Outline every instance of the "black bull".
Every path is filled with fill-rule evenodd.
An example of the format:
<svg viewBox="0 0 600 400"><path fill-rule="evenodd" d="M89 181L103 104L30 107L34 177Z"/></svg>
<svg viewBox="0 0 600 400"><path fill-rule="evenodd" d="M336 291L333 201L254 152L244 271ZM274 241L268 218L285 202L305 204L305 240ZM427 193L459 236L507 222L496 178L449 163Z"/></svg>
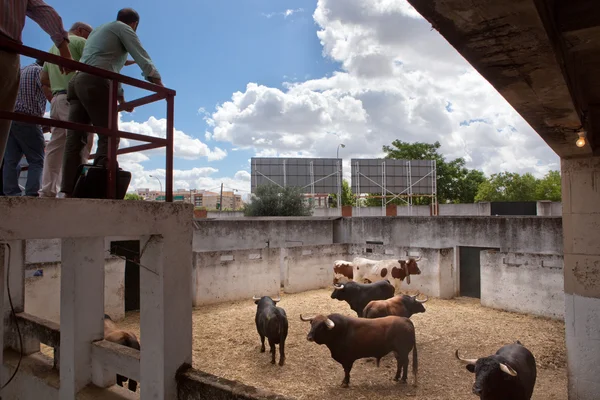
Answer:
<svg viewBox="0 0 600 400"><path fill-rule="evenodd" d="M474 394L478 395L483 400L498 400L502 399L521 400L531 400L536 380L536 363L533 354L518 341L514 343L502 346L494 355L477 359L467 359L460 357L457 349L455 354L458 359L465 363L468 371L475 374L475 382L472 389Z"/></svg>
<svg viewBox="0 0 600 400"><path fill-rule="evenodd" d="M312 317L304 317L300 315L301 321L310 321L311 325L310 331L307 336L307 340L312 341L320 345L324 344L329 348L332 358L343 366L345 374L341 387L348 387L350 378L350 372L355 361L362 358L375 358L379 361L383 357L391 352L395 354L397 362L397 369L394 380L399 381L402 372L402 383L406 383L409 363L409 352L413 351L413 373L416 386L417 382L418 359L414 325L408 318L393 316L374 319L367 319L350 317L335 313L327 316L319 315Z"/></svg>
<svg viewBox="0 0 600 400"><path fill-rule="evenodd" d="M279 365L283 367L285 360L285 343L288 332L288 320L284 309L275 305L281 299L272 299L266 295L260 298L253 297L254 303L258 305L255 317L255 324L261 340L261 352L265 352L265 346L264 342L266 337L269 343L271 356L271 363L275 365L275 345L279 343L280 358Z"/></svg>
<svg viewBox="0 0 600 400"><path fill-rule="evenodd" d="M358 317L363 317L363 310L370 301L377 300L385 300L394 296L395 288L387 279L373 283L367 284L361 284L353 281L340 285L334 285L334 290L331 295L331 299L336 299L340 301L345 301L349 304L351 309L357 313Z"/></svg>

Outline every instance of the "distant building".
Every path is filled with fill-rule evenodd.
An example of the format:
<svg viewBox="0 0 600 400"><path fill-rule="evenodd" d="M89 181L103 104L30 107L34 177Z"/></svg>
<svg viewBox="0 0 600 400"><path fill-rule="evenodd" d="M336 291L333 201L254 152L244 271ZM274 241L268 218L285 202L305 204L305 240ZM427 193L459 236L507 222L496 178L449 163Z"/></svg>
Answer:
<svg viewBox="0 0 600 400"><path fill-rule="evenodd" d="M190 189L190 190L182 189L173 190L173 201L190 203L197 207L203 207L209 210L215 210L219 209L220 193L203 190ZM238 210L242 208L244 204L241 195L238 195L231 191L223 191L223 209L232 210ZM147 188L140 188L135 191L139 196L148 201L165 201L165 193L160 191L154 191Z"/></svg>

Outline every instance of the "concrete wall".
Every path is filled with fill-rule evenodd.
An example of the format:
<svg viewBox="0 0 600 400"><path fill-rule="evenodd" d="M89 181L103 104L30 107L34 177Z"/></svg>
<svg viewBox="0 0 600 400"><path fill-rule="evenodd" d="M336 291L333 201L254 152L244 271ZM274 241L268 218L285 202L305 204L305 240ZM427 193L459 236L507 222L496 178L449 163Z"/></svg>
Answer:
<svg viewBox="0 0 600 400"><path fill-rule="evenodd" d="M563 263L563 257L558 255L548 255L498 252L491 250L481 252L481 304L488 307L531 314L559 319L563 319L565 309Z"/></svg>
<svg viewBox="0 0 600 400"><path fill-rule="evenodd" d="M200 219L194 221L193 252L207 251L253 249L262 248L273 248L308 245L333 244L333 227L332 220L328 218L294 217L290 218L276 217L252 217L250 218L209 220Z"/></svg>
<svg viewBox="0 0 600 400"><path fill-rule="evenodd" d="M237 218L244 217L244 213L241 211L225 211L221 212L215 211L208 211L207 214L207 218Z"/></svg>
<svg viewBox="0 0 600 400"><path fill-rule="evenodd" d="M346 259L348 255L348 246L344 244L339 244L335 245L328 245L304 247L293 247L282 249L282 262L281 266L283 273L283 285L285 293L294 293L328 287L332 284L333 276L333 262L338 259Z"/></svg>
<svg viewBox="0 0 600 400"><path fill-rule="evenodd" d="M251 300L253 296L277 296L280 288L280 249L268 248L258 249L227 251L195 252L193 257L192 278L192 302L193 306L245 299Z"/></svg>
<svg viewBox="0 0 600 400"><path fill-rule="evenodd" d="M60 277L61 263L48 263L46 264L29 264L25 273L25 312L60 324ZM118 258L105 259L105 292L104 296L105 312L117 321L125 317L124 298L125 288L124 275L125 261ZM42 275L37 277L38 271L42 271Z"/></svg>
<svg viewBox="0 0 600 400"><path fill-rule="evenodd" d="M367 241L381 241L384 245L431 248L446 248L458 246L495 247L503 251L546 254L562 254L562 219L553 217L438 217L401 217L343 218L335 221L334 242L343 243L363 244Z"/></svg>

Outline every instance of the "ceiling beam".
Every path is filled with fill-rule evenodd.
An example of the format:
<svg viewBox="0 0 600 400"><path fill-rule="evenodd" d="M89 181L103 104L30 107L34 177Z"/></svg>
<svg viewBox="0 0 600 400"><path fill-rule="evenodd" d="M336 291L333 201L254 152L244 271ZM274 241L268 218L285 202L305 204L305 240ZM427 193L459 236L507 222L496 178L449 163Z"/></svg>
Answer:
<svg viewBox="0 0 600 400"><path fill-rule="evenodd" d="M556 16L558 29L563 33L578 31L595 28L600 26L600 20L598 17L600 14L600 0L563 0L559 2L556 2Z"/></svg>

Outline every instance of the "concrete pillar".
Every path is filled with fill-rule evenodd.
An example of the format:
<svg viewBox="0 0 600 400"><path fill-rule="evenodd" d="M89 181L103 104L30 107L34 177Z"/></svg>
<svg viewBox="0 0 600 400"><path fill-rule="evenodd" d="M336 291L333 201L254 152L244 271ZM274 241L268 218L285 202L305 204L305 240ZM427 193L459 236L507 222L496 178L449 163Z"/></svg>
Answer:
<svg viewBox="0 0 600 400"><path fill-rule="evenodd" d="M541 201L537 201L536 204L536 215L539 216L552 216L552 202L547 200L543 200Z"/></svg>
<svg viewBox="0 0 600 400"><path fill-rule="evenodd" d="M478 216L490 216L491 214L491 203L489 202L479 202L477 203L478 207Z"/></svg>
<svg viewBox="0 0 600 400"><path fill-rule="evenodd" d="M386 216L397 216L397 212L398 206L394 204L388 204L386 207Z"/></svg>
<svg viewBox="0 0 600 400"><path fill-rule="evenodd" d="M100 237L91 238L71 238L62 240L61 251L62 255L61 274L60 309L60 379L59 400L70 400L75 399L78 392L91 382L92 374L91 351L91 342L98 340L102 340L104 335L103 315L104 311L104 263L105 255L104 238Z"/></svg>
<svg viewBox="0 0 600 400"><path fill-rule="evenodd" d="M600 392L600 314L600 157L561 161L562 173L563 223L564 251L565 297L565 315L569 392L569 400L588 400L597 399Z"/></svg>
<svg viewBox="0 0 600 400"><path fill-rule="evenodd" d="M192 311L191 280L192 268L191 235L176 236L176 232L169 232L173 234L165 238L156 236L141 239L141 245L144 249L141 259L140 277L141 303L140 317L141 355L140 375L142 399L163 399L168 400L177 398L176 371L184 364L192 364Z"/></svg>

